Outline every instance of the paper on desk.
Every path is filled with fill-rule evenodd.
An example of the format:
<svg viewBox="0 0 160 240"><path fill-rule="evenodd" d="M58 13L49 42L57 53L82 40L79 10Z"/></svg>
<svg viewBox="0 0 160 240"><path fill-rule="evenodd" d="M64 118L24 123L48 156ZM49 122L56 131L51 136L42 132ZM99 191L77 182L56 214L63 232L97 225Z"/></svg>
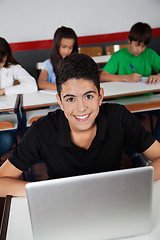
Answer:
<svg viewBox="0 0 160 240"><path fill-rule="evenodd" d="M40 90L39 92L46 94L55 95L57 94L57 91L55 90Z"/></svg>
<svg viewBox="0 0 160 240"><path fill-rule="evenodd" d="M136 85L140 84L141 83L145 83L148 77L142 77L140 81L138 82L120 82L121 84L128 85L132 84L133 86L133 84Z"/></svg>
<svg viewBox="0 0 160 240"><path fill-rule="evenodd" d="M148 77L142 77L140 82L145 83Z"/></svg>
<svg viewBox="0 0 160 240"><path fill-rule="evenodd" d="M0 101L0 107L4 107L6 104L6 102Z"/></svg>

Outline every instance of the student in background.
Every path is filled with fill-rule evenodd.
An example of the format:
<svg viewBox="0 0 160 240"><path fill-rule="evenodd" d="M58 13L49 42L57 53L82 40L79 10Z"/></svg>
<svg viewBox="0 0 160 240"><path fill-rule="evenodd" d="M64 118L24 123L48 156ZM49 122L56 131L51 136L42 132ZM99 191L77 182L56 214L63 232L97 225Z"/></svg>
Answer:
<svg viewBox="0 0 160 240"><path fill-rule="evenodd" d="M50 59L46 60L43 64L41 72L38 81L38 85L39 89L45 89L56 90L56 76L57 66L60 60L69 55L75 52L78 52L78 43L76 34L73 29L66 27L63 26L59 28L55 31L53 45L51 52Z"/></svg>
<svg viewBox="0 0 160 240"><path fill-rule="evenodd" d="M147 77L147 83L149 84L156 83L160 81L160 57L154 50L147 48L147 46L151 40L152 36L152 30L150 26L146 23L139 22L134 24L131 29L128 38L129 46L114 53L113 54L110 59L104 67L100 77L100 82L116 81L133 82L137 82L141 80L141 77ZM155 73L152 75L153 71Z"/></svg>
<svg viewBox="0 0 160 240"><path fill-rule="evenodd" d="M147 47L151 40L152 36L152 30L150 26L146 23L138 22L132 26L128 36L128 40L129 46L114 53L113 54L110 59L106 64L101 74L100 79L101 82L115 81L134 82L139 82L142 77L147 77L146 84L154 84L160 82L160 56L153 50ZM138 154L133 151L126 150L127 154L132 158L132 163L137 164L136 162L143 164L143 159ZM160 140L160 114L156 113L157 117L157 121L156 126L154 131L154 135L159 142ZM152 95L151 94L146 95Z"/></svg>
<svg viewBox="0 0 160 240"><path fill-rule="evenodd" d="M7 41L3 38L0 37L0 95L22 94L25 93L33 92L37 91L37 85L35 80L13 57L12 52L10 46ZM18 80L20 84L16 85L14 85L15 80Z"/></svg>
<svg viewBox="0 0 160 240"><path fill-rule="evenodd" d="M80 175L111 171L120 169L123 146L135 147L136 151L143 152L152 162L151 164L154 168L154 180L160 179L160 143L147 131L143 127L137 119L123 106L116 104L102 103L104 92L100 87L99 76L97 65L92 58L83 54L72 54L63 59L60 63L56 81L57 87L57 99L61 109L52 112L36 121L26 133L18 147L13 154L0 168L0 196L10 195L17 196L24 196L26 182L18 180L19 176L34 163L42 159L47 166L49 179L61 178Z"/></svg>
<svg viewBox="0 0 160 240"><path fill-rule="evenodd" d="M35 80L13 57L11 49L9 44L5 39L0 37L0 96L4 95L19 94L33 92L37 91L37 85ZM13 144L15 143L16 133L12 132L12 133L0 131L0 157L9 151ZM20 84L16 85L14 85L15 80L18 80ZM1 113L0 116L1 118Z"/></svg>

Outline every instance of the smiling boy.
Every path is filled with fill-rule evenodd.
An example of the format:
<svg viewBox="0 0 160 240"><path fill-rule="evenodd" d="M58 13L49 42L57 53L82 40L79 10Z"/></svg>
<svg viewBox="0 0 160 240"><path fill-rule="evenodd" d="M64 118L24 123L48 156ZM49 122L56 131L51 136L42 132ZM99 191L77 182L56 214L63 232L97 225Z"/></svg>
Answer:
<svg viewBox="0 0 160 240"><path fill-rule="evenodd" d="M15 196L25 196L25 186L27 182L17 180L21 173L27 169L34 163L40 160L43 160L47 168L50 179L103 172L121 169L120 168L123 146L132 147L137 151L142 152L154 163L150 164L155 168L154 179L160 178L160 143L148 132L142 126L125 107L117 104L102 103L104 92L100 87L98 71L96 63L88 56L83 54L73 54L63 59L60 64L57 79L57 99L61 109L54 112L50 112L47 116L43 117L35 122L26 133L15 152L9 158L0 168L0 196L4 196L8 194Z"/></svg>
<svg viewBox="0 0 160 240"><path fill-rule="evenodd" d="M146 23L139 22L134 24L131 29L128 38L129 46L114 53L113 54L108 62L103 69L100 78L101 82L113 81L136 82L140 81L142 77L147 77L147 84L158 83L160 80L160 56L156 52L151 49L147 48L147 46L151 40L152 36L152 30L150 26ZM154 74L152 73L154 70Z"/></svg>

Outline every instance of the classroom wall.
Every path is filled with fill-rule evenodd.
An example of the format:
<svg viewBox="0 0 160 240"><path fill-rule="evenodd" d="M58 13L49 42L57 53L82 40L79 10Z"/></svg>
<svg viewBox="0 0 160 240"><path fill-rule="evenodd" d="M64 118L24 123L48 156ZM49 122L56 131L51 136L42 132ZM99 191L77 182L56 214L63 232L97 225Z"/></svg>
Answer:
<svg viewBox="0 0 160 240"><path fill-rule="evenodd" d="M36 78L36 62L44 60L49 57L50 51L50 47L44 49L43 46L44 40L51 40L55 31L58 27L63 25L71 27L76 31L78 37L90 36L90 38L86 38L83 45L97 45L99 42L90 41L92 37L105 35L106 42L101 41L101 45L105 48L105 44L112 44L112 37L109 42L107 34L111 34L115 33L114 38L114 42L116 43L115 35L117 38L117 43L121 42L126 42L127 37L119 39L119 33L128 32L133 24L138 21L148 22L152 28L160 29L159 13L160 5L160 0L136 0L132 1L124 0L117 0L113 1L105 0L85 0L80 1L72 0L63 0L59 1L51 0L13 0L15 1L7 0L1 0L0 3L1 21L0 36L4 37L13 47L14 55L31 74ZM158 53L159 49L160 32L153 39L151 45ZM34 48L32 43L38 43L40 40L42 48L36 47ZM25 43L25 49L20 47ZM32 49L29 48L32 44Z"/></svg>
<svg viewBox="0 0 160 240"><path fill-rule="evenodd" d="M13 0L1 0L0 2L1 22L0 35L6 38L10 42L19 42L51 39L55 30L62 25L70 26L75 30L78 36L83 36L119 32L128 31L133 24L138 21L142 21L147 22L154 28L160 27L159 15L160 5L160 0L136 0L132 1L124 0L116 0L112 1L108 0L85 0L80 1L72 0L63 0L59 1L55 0Z"/></svg>

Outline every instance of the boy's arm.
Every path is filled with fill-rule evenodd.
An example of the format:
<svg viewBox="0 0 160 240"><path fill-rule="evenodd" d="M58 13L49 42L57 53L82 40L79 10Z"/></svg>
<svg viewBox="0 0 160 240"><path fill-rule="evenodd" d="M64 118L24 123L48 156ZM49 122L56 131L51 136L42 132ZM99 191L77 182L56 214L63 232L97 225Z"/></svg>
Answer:
<svg viewBox="0 0 160 240"><path fill-rule="evenodd" d="M142 76L141 75L136 73L129 75L124 75L110 74L110 73L106 71L102 71L101 75L100 76L100 82L105 82L116 81L131 82L138 82L140 81Z"/></svg>
<svg viewBox="0 0 160 240"><path fill-rule="evenodd" d="M18 179L22 173L22 171L18 169L9 162L9 160L6 160L0 168L0 197L5 197L6 195L19 196L26 196L25 189L25 185L28 183L24 181Z"/></svg>
<svg viewBox="0 0 160 240"><path fill-rule="evenodd" d="M152 166L154 169L154 180L156 180L160 179L160 143L156 140L143 154L153 162L149 165Z"/></svg>

